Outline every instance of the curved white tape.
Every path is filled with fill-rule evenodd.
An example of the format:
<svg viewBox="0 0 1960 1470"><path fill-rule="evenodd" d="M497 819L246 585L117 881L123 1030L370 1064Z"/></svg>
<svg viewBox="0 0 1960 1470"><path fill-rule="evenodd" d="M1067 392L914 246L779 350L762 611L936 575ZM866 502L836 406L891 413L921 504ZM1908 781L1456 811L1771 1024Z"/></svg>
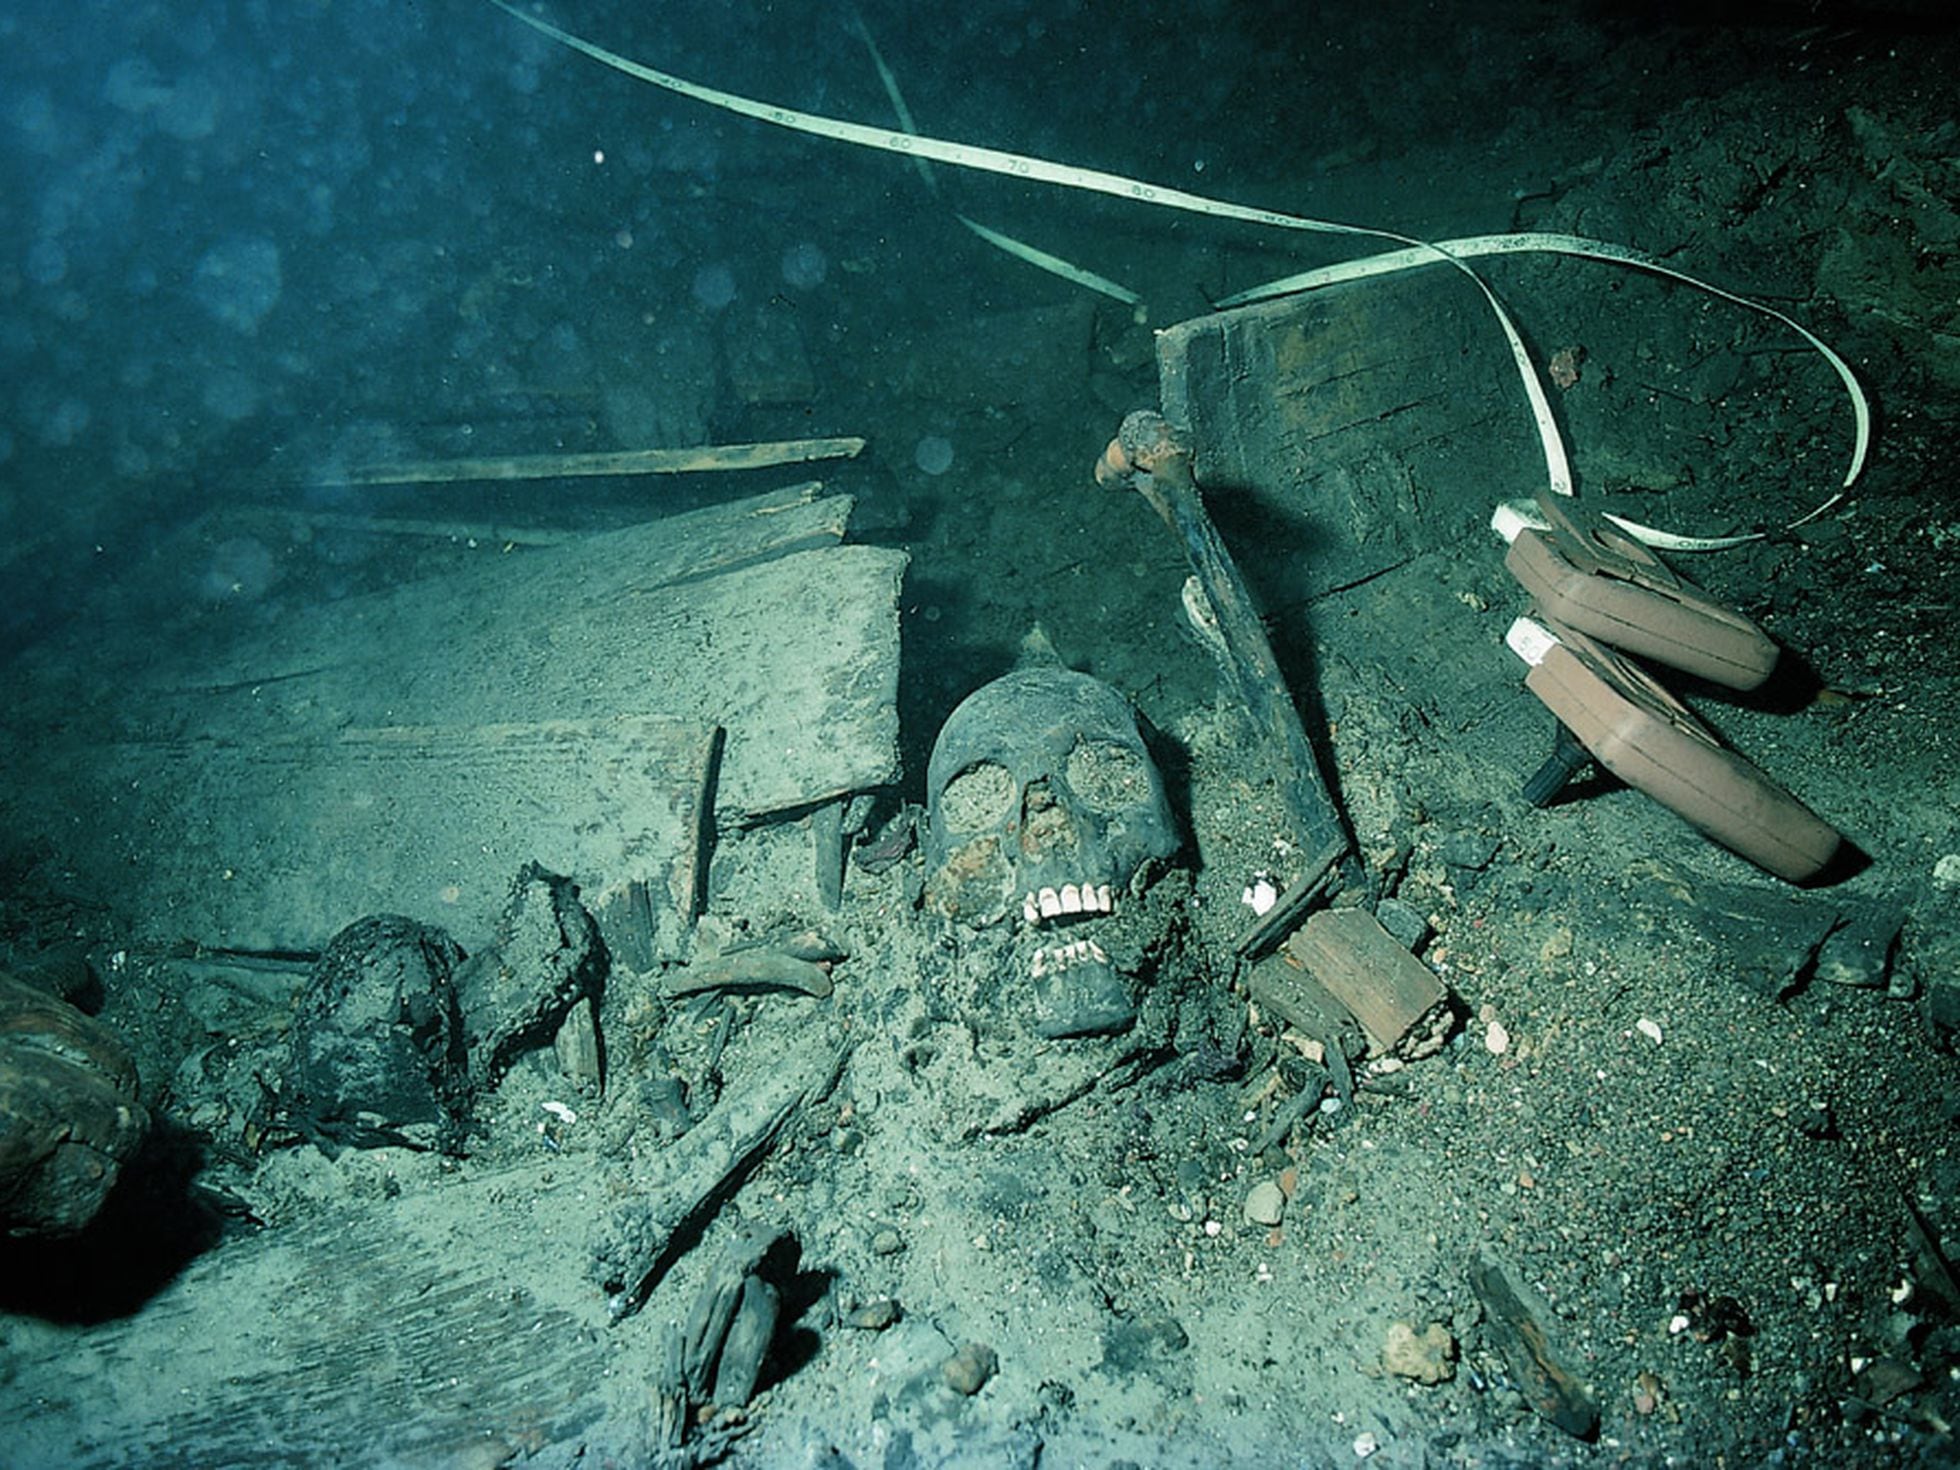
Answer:
<svg viewBox="0 0 1960 1470"><path fill-rule="evenodd" d="M1847 489L1862 472L1870 447L1871 415L1868 399L1845 359L1799 321L1777 309L1712 284L1630 248L1588 238L1548 232L1523 232L1458 238L1436 242L1433 248L1463 260L1506 254L1549 253L1616 264L1671 279L1774 320L1793 330L1826 360L1842 383L1853 408L1855 429L1853 454L1840 484ZM1344 282L1427 267L1438 263L1430 250L1405 249L1338 263L1278 280L1229 296L1218 303L1221 309ZM1838 495L1794 525L1802 525L1842 499Z"/></svg>

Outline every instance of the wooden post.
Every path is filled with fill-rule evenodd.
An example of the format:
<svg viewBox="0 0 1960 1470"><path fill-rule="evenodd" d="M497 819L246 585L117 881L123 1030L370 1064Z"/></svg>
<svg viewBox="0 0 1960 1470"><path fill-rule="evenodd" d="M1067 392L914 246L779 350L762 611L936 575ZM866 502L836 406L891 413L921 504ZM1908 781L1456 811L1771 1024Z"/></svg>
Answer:
<svg viewBox="0 0 1960 1470"><path fill-rule="evenodd" d="M1356 878L1349 832L1324 779L1247 588L1207 512L1191 472L1191 449L1177 440L1168 422L1159 414L1143 411L1128 415L1105 463L1118 473L1133 471L1130 481L1185 544L1195 586L1187 583L1186 605L1219 666L1226 689L1235 694L1271 755L1275 785L1298 830L1294 834L1309 862L1308 870L1294 875L1282 900L1242 937L1238 952L1250 956L1274 943L1306 909Z"/></svg>

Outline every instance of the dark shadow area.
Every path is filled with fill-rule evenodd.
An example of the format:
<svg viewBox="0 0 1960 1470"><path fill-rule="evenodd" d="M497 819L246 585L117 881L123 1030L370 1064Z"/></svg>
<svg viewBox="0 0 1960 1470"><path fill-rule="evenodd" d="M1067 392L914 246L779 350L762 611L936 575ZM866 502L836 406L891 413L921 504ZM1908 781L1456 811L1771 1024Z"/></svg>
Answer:
<svg viewBox="0 0 1960 1470"><path fill-rule="evenodd" d="M793 1236L785 1235L764 1257L756 1274L778 1289L781 1310L758 1388L762 1390L787 1379L816 1359L823 1346L823 1335L805 1320L838 1287L839 1273L832 1269L806 1267L801 1260L801 1243Z"/></svg>

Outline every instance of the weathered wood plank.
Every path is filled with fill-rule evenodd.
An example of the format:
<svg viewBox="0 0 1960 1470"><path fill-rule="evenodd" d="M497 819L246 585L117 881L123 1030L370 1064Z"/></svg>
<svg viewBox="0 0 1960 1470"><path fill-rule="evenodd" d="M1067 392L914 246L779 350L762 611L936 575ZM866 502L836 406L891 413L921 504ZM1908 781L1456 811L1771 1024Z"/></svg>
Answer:
<svg viewBox="0 0 1960 1470"><path fill-rule="evenodd" d="M536 552L323 612L312 629L289 627L212 667L175 670L172 690L152 689L137 708L149 738L260 743L324 729L405 724L444 727L651 715L721 725L729 731L719 790L724 820L801 807L896 780L897 601L907 554L890 548L851 545L781 552L739 565L714 556L700 575L678 565L658 526Z"/></svg>
<svg viewBox="0 0 1960 1470"><path fill-rule="evenodd" d="M49 792L73 825L90 822L92 863L143 939L166 943L185 938L240 949L317 950L346 923L372 912L396 912L451 928L471 944L490 933L518 867L531 859L573 878L590 893L638 878L679 926L691 894L713 729L698 722L625 715L616 718L444 727L398 725L295 733L251 740L166 740L74 748L51 775Z"/></svg>
<svg viewBox="0 0 1960 1470"><path fill-rule="evenodd" d="M1229 541L1241 548L1248 576L1270 614L1285 597L1305 599L1362 581L1426 551L1481 532L1491 509L1490 485L1523 494L1543 473L1510 361L1475 288L1447 268L1390 281L1369 281L1253 305L1169 327L1157 339L1163 412L1196 448L1195 472Z"/></svg>
<svg viewBox="0 0 1960 1470"><path fill-rule="evenodd" d="M1376 1056L1392 1054L1417 1026L1447 1001L1446 991L1433 972L1385 931L1373 914L1356 907L1318 911L1288 940L1288 950L1360 1023Z"/></svg>
<svg viewBox="0 0 1960 1470"><path fill-rule="evenodd" d="M803 487L570 544L486 560L450 575L297 615L223 653L138 672L76 669L69 719L86 725L92 741L23 739L0 821L58 842L76 873L143 925L139 938L245 948L314 948L360 914L391 910L445 925L468 941L487 932L517 867L533 858L594 892L640 884L651 903L651 957L675 956L663 913L689 920L699 910L704 796L714 769L715 819L723 824L816 805L897 780L898 594L907 556L896 549L840 545L850 502ZM727 730L718 761L708 736Z"/></svg>
<svg viewBox="0 0 1960 1470"><path fill-rule="evenodd" d="M133 1317L79 1328L9 1318L8 1462L69 1467L359 1464L495 1465L545 1445L569 1443L607 1414L633 1408L645 1385L612 1371L621 1343L604 1331L604 1302L588 1280L580 1224L592 1207L588 1179L548 1162L469 1178L230 1242L194 1263Z"/></svg>

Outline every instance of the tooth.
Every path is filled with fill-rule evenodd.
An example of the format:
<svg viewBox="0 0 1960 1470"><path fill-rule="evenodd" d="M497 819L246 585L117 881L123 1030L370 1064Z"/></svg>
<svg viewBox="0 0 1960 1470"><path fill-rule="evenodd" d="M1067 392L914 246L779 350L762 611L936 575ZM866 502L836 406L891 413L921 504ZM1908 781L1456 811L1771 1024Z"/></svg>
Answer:
<svg viewBox="0 0 1960 1470"><path fill-rule="evenodd" d="M1092 939L1085 942L1089 954L1095 961L1107 963L1109 957L1100 945Z"/></svg>
<svg viewBox="0 0 1960 1470"><path fill-rule="evenodd" d="M1040 890L1038 897L1041 917L1055 917L1063 911L1061 900L1055 889L1051 887L1045 887Z"/></svg>
<svg viewBox="0 0 1960 1470"><path fill-rule="evenodd" d="M1113 913L1112 891L1110 884L1101 884L1097 890L1097 898L1100 909L1106 913Z"/></svg>
<svg viewBox="0 0 1960 1470"><path fill-rule="evenodd" d="M1065 884L1060 891L1061 908L1064 913L1082 913L1084 908L1082 890L1076 884Z"/></svg>
<svg viewBox="0 0 1960 1470"><path fill-rule="evenodd" d="M1024 920L1030 925L1037 924L1041 916L1040 911L1037 906L1036 898L1033 892L1029 892L1024 898L1023 905Z"/></svg>
<svg viewBox="0 0 1960 1470"><path fill-rule="evenodd" d="M1048 968L1048 952L1044 949L1037 949L1034 953L1031 963L1031 977L1037 979L1043 978Z"/></svg>

